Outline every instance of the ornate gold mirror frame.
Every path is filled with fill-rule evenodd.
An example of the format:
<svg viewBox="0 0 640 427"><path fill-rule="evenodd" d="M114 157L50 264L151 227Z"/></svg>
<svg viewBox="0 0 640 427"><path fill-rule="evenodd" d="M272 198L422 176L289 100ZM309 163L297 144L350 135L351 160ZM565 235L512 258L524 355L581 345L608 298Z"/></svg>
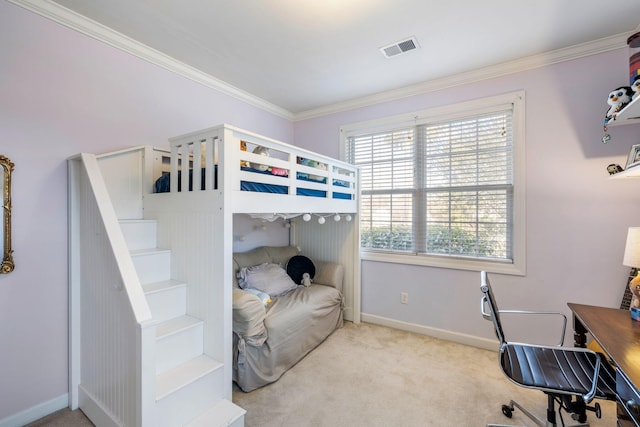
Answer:
<svg viewBox="0 0 640 427"><path fill-rule="evenodd" d="M11 174L14 168L14 164L4 155L0 155L0 180L3 184L2 200L3 222L3 242L2 246L3 250L3 256L0 273L4 274L12 272L14 269L14 265L11 246Z"/></svg>

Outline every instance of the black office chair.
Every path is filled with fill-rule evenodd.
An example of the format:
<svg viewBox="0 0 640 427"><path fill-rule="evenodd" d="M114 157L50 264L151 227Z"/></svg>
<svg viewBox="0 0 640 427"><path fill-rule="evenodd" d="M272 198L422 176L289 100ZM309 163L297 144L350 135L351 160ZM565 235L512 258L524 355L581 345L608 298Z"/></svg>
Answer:
<svg viewBox="0 0 640 427"><path fill-rule="evenodd" d="M547 394L548 402L546 422L542 420L513 400L502 406L502 413L510 419L516 407L540 427L556 426L556 417L555 402L559 404L560 421L564 424L561 413L563 409L581 423L586 423L586 410L593 411L599 419L601 415L600 405L596 403L593 407L587 406L593 398L611 400L615 400L615 371L605 359L603 355L584 348L563 347L566 324L566 317L563 313L499 310L492 292L487 273L483 271L481 275L481 290L484 294L481 303L481 311L484 318L493 321L496 334L500 342L499 357L501 369L508 378L519 386L540 390ZM527 314L553 314L562 316L564 320L560 342L557 346L547 346L508 342L505 337L500 317L500 313ZM488 424L487 427L506 426L502 424ZM577 424L584 426L588 424Z"/></svg>

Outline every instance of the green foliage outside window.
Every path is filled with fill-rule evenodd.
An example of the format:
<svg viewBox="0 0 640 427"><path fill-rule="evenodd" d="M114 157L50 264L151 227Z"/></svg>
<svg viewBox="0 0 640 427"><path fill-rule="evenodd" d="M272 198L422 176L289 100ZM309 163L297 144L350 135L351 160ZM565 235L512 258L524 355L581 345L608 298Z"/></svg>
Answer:
<svg viewBox="0 0 640 427"><path fill-rule="evenodd" d="M483 258L490 258L504 256L505 248L504 242L496 241L494 236L499 235L497 231L488 230L480 236L474 231L468 229L435 225L429 227L429 231L426 237L426 245L427 253L435 255L450 255L471 256ZM383 227L361 230L361 248L413 252L413 239L411 225L401 225L390 229Z"/></svg>

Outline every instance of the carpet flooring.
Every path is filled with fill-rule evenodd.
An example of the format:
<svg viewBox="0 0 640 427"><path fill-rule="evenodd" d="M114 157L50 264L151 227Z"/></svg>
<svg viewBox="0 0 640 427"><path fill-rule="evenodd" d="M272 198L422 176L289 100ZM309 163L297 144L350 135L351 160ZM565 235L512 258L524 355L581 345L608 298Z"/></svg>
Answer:
<svg viewBox="0 0 640 427"><path fill-rule="evenodd" d="M90 427L94 425L84 414L81 410L76 410L72 411L68 407L27 425L24 427Z"/></svg>
<svg viewBox="0 0 640 427"><path fill-rule="evenodd" d="M547 398L542 392L519 387L510 382L499 369L497 353L416 334L364 323L357 325L347 322L343 328L335 332L321 345L286 373L275 383L248 393L236 390L233 395L234 402L247 410L245 427L349 427L484 426L489 422L522 425L534 425L516 409L510 421L501 412L501 405L514 399L539 416L545 417ZM614 402L600 402L603 415L599 420L590 412L588 418L592 426L616 426ZM568 425L575 422L563 411L564 422Z"/></svg>
<svg viewBox="0 0 640 427"><path fill-rule="evenodd" d="M533 424L516 409L511 420L502 415L501 405L513 398L538 415L543 417L546 412L546 396L539 391L524 389L509 382L499 370L496 353L416 334L365 323L357 325L347 322L344 327L336 331L321 345L281 377L280 381L248 393L234 389L233 401L247 410L244 427L451 427L484 426L488 423L506 423L525 426ZM86 427L94 425L80 412L64 409L27 426L32 427ZM590 411L588 420L593 427L615 426L615 403L599 401L602 408L602 418L598 419ZM568 425L575 422L563 411L564 422Z"/></svg>

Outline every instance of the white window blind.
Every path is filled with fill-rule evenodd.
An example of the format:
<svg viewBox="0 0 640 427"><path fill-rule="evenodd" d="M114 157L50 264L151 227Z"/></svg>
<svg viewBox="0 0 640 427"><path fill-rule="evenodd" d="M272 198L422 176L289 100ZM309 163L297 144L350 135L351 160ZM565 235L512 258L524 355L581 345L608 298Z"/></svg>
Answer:
<svg viewBox="0 0 640 427"><path fill-rule="evenodd" d="M373 133L350 129L344 140L346 160L360 167L361 173L361 209L360 213L361 247L363 251L433 257L443 257L504 263L513 263L515 255L515 240L523 230L516 230L515 212L514 145L514 105L510 103L502 104L459 113L448 113L444 118L432 119L413 116L413 123L386 129L377 124Z"/></svg>
<svg viewBox="0 0 640 427"><path fill-rule="evenodd" d="M415 156L414 129L401 129L394 131L377 133L352 138L350 145L352 152L351 162L360 167L361 175L361 213L362 247L373 249L389 249L405 251L413 250L413 238L412 234L413 214Z"/></svg>
<svg viewBox="0 0 640 427"><path fill-rule="evenodd" d="M507 110L470 118L425 125L418 128L418 145L423 151L419 168L424 173L424 182L418 182L425 193L420 202L425 213L424 220L418 223L417 251L426 253L498 259L512 261L511 241L513 194L513 149L512 110Z"/></svg>

